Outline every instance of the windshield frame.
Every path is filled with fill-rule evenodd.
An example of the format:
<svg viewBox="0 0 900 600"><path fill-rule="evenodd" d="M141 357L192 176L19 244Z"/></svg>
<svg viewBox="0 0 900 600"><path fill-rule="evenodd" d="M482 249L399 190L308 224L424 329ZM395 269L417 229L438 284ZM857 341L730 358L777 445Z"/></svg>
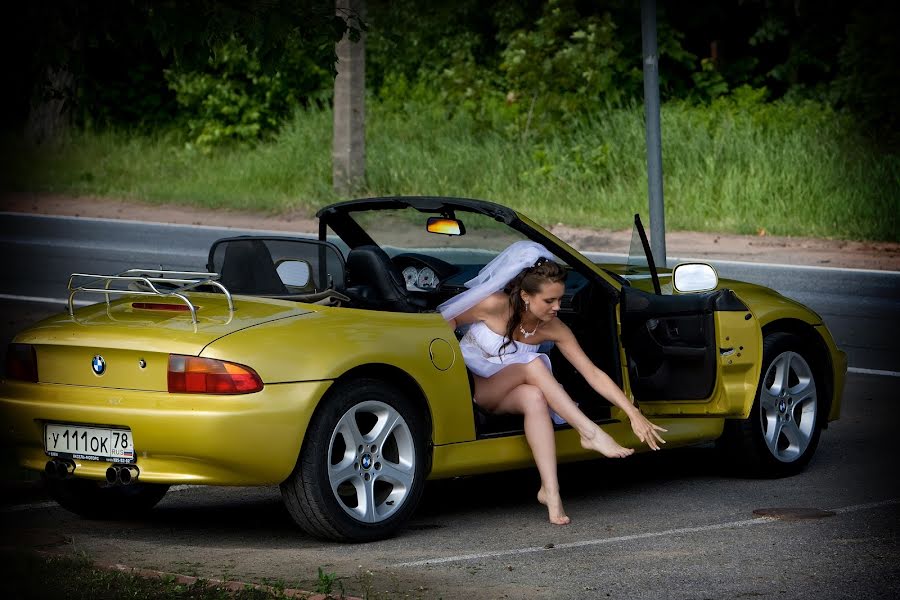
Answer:
<svg viewBox="0 0 900 600"><path fill-rule="evenodd" d="M479 213L505 224L526 238L542 244L552 253L574 270L591 279L600 281L611 296L617 298L622 285L582 254L527 217L509 208L492 202L467 198L428 196L390 196L351 200L337 203L321 208L316 215L319 220L319 240L327 240L329 227L350 249L364 245L379 245L353 218L353 213L408 208L430 215L440 215L450 218L464 218L465 213Z"/></svg>
<svg viewBox="0 0 900 600"><path fill-rule="evenodd" d="M662 295L658 272L646 233L641 221L639 214L635 214L631 242L626 267L626 274L634 274L641 273L645 268L650 273L654 290L657 295Z"/></svg>

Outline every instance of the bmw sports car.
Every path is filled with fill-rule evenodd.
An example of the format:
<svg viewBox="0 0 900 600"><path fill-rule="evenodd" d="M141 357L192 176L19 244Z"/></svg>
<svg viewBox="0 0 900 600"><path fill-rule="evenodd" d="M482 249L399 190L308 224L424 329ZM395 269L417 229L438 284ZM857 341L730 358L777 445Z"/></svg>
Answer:
<svg viewBox="0 0 900 600"><path fill-rule="evenodd" d="M668 430L666 448L713 442L737 472L776 478L797 472L811 460L823 428L839 416L847 361L818 314L769 288L720 278L708 263L685 263L670 270L654 266L640 220L635 217L634 259L617 265L598 265L522 214L492 202L444 197L386 197L339 202L318 211L318 237L241 236L218 240L209 251L208 264L188 273L137 268L117 274L73 274L69 281L69 310L22 331L10 344L0 395L3 437L25 468L41 471L50 493L62 507L91 518L131 517L154 506L173 484L248 486L279 484L290 515L307 534L330 540L365 541L393 535L410 518L428 480L522 468L533 464L521 417L484 414L472 401L471 379L460 356L459 337L435 310L509 243L528 238L546 246L569 272L559 317L570 326L586 352L654 422ZM622 444L643 451L622 412L594 392L557 349L549 347L554 374L587 415ZM561 462L598 458L582 448L576 432L564 423L555 432ZM96 301L75 311L76 298Z"/></svg>

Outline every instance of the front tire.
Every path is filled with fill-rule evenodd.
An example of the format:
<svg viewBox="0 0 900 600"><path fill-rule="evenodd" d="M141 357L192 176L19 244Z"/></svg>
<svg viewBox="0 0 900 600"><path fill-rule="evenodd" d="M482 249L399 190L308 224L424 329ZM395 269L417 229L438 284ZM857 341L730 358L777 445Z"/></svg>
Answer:
<svg viewBox="0 0 900 600"><path fill-rule="evenodd" d="M821 377L815 367L811 354L798 336L777 331L765 338L763 348L763 368L755 399L748 419L741 421L728 421L722 441L728 462L737 466L740 473L752 476L776 478L797 474L810 462L819 441L824 408L819 396L822 387L818 384Z"/></svg>
<svg viewBox="0 0 900 600"><path fill-rule="evenodd" d="M310 423L297 465L291 475L281 485L282 497L291 516L304 531L317 538L345 542L362 542L386 538L394 534L409 518L421 498L428 469L427 445L428 433L421 409L394 387L378 380L365 379L339 384L328 396Z"/></svg>
<svg viewBox="0 0 900 600"><path fill-rule="evenodd" d="M169 485L137 482L130 485L111 486L106 483L82 478L54 479L44 477L44 485L53 499L62 507L85 518L102 520L132 518L140 516L151 510L166 495Z"/></svg>

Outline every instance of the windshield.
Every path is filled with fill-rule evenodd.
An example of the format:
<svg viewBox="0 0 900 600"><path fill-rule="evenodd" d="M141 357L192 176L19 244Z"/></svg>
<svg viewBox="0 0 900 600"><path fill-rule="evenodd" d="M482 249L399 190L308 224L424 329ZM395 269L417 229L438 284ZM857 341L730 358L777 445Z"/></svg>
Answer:
<svg viewBox="0 0 900 600"><path fill-rule="evenodd" d="M478 270L513 243L529 239L527 226L518 221L508 210L491 212L491 206L486 206L485 212L457 204L450 206L423 201L424 210L411 206L385 205L376 203L360 203L358 211L345 206L343 211L331 217L326 223L337 243L338 236L346 236L338 245L349 256L349 245L355 249L373 242L382 248L399 268L410 291L437 290L448 296L463 288L464 284L477 274ZM588 277L572 269L572 265L557 254L553 258L569 272L566 281L566 296L569 300L588 284ZM427 231L428 220L436 216L461 222L462 235L448 235Z"/></svg>
<svg viewBox="0 0 900 600"><path fill-rule="evenodd" d="M426 229L426 221L431 214L421 212L412 208L352 212L352 217L373 240L391 255L413 252L438 256L452 264L484 263L514 242L526 239L523 234L488 216L477 213L457 211L455 217L463 222L465 229L464 235L454 236L429 233Z"/></svg>

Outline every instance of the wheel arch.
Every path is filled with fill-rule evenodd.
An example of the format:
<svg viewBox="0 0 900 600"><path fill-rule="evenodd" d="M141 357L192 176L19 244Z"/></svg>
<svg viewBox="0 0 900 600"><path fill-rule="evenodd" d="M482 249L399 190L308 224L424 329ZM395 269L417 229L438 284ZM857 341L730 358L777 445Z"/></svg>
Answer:
<svg viewBox="0 0 900 600"><path fill-rule="evenodd" d="M822 427L827 428L834 390L834 368L827 345L813 325L799 319L786 318L776 320L766 324L762 328L763 338L775 333L787 333L795 336L802 341L806 348L813 356L814 362L811 366L815 369L825 389L819 397L825 401L819 413Z"/></svg>
<svg viewBox="0 0 900 600"><path fill-rule="evenodd" d="M345 542L361 542L379 540L394 534L406 521L420 499L433 462L432 419L424 394L416 381L401 369L387 364L371 363L354 367L335 378L316 406L304 436L294 470L280 485L285 504L294 521L306 532L320 539ZM329 438L333 441L337 425L347 409L368 399L389 404L410 422L417 458L414 476L402 497L412 500L382 520L361 522L353 519L341 505L335 488L330 487L328 471L330 446ZM373 488L366 493L368 498L375 498ZM414 430L422 430L422 434L416 435Z"/></svg>

